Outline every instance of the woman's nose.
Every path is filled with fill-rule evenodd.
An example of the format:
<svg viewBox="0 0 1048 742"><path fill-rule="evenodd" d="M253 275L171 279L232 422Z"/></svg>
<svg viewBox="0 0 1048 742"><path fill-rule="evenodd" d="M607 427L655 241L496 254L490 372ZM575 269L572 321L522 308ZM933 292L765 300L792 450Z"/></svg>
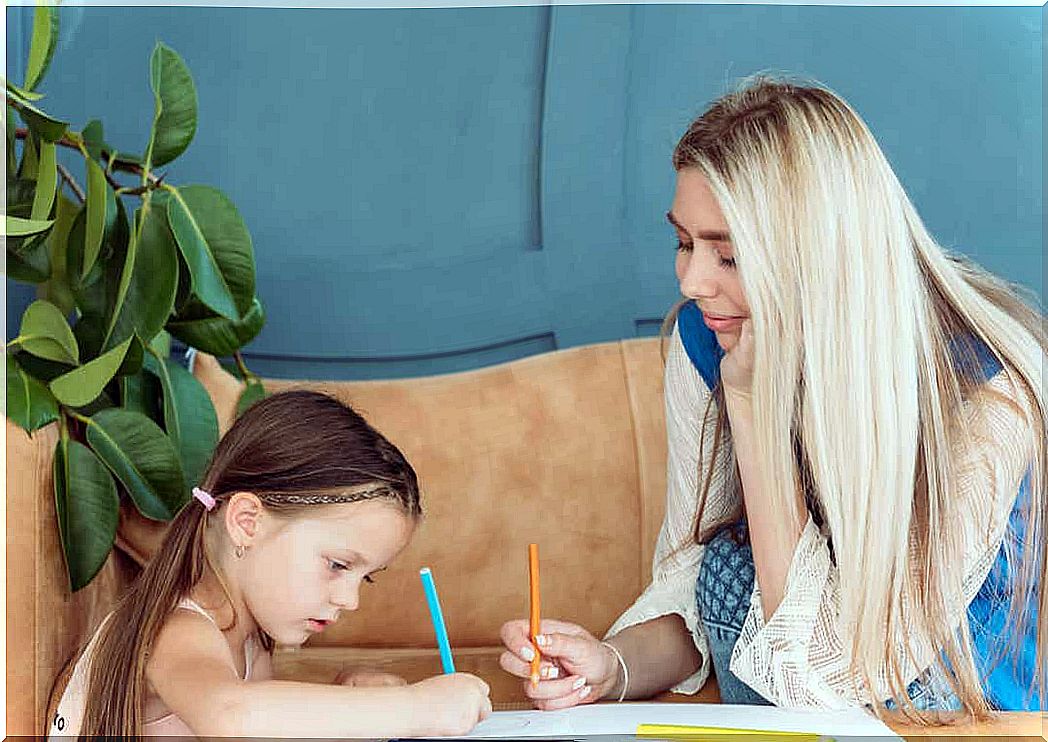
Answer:
<svg viewBox="0 0 1048 742"><path fill-rule="evenodd" d="M711 260L697 253L693 253L687 256L687 260L680 277L680 290L685 297L693 299L710 298L718 294L718 289L714 265Z"/></svg>

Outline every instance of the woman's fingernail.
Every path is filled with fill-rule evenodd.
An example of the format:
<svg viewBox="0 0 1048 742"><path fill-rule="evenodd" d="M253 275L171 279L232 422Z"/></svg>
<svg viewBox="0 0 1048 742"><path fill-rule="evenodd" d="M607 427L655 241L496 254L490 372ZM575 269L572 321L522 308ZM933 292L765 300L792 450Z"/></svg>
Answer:
<svg viewBox="0 0 1048 742"><path fill-rule="evenodd" d="M585 685L586 681L584 677L579 677L573 682L572 687L573 690L577 690L581 688Z"/></svg>
<svg viewBox="0 0 1048 742"><path fill-rule="evenodd" d="M538 634L535 638L536 643L541 647L545 647L549 645L550 641L546 635Z"/></svg>
<svg viewBox="0 0 1048 742"><path fill-rule="evenodd" d="M544 678L551 679L557 678L559 674L557 667L553 666L547 666L543 668L542 674Z"/></svg>
<svg viewBox="0 0 1048 742"><path fill-rule="evenodd" d="M579 693L579 698L582 699L587 697L590 693L592 689L590 686L584 686Z"/></svg>
<svg viewBox="0 0 1048 742"><path fill-rule="evenodd" d="M531 661L535 657L534 651L531 646L525 645L519 651L520 656L527 661Z"/></svg>

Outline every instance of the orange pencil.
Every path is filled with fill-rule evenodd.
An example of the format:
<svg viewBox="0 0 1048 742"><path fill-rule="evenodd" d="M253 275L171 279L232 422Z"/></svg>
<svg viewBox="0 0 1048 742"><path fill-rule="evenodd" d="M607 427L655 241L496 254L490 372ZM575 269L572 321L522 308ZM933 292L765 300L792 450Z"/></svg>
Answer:
<svg viewBox="0 0 1048 742"><path fill-rule="evenodd" d="M540 633L540 598L538 552L538 545L533 543L528 547L529 562L530 608L530 637L535 649L535 654L531 662L531 681L533 685L537 685L540 675L540 667L541 657L535 637Z"/></svg>

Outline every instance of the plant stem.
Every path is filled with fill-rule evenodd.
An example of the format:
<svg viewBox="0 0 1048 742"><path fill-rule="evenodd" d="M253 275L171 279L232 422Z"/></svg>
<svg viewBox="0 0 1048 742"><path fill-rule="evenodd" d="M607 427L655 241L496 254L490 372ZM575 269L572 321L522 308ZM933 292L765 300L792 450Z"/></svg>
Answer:
<svg viewBox="0 0 1048 742"><path fill-rule="evenodd" d="M238 350L233 353L236 364L246 383L247 382L257 377L248 369L245 363L241 352Z"/></svg>
<svg viewBox="0 0 1048 742"><path fill-rule="evenodd" d="M104 159L112 162L106 170L116 170L142 176L145 183L154 187L159 187L164 175L158 177L144 172L142 167L133 163L113 159L118 155L107 150L102 150L101 154ZM64 137L55 142L55 144L80 151L82 145L72 138ZM17 128L16 133L16 139L26 139L29 131L25 128Z"/></svg>
<svg viewBox="0 0 1048 742"><path fill-rule="evenodd" d="M90 419L82 415L71 409L67 408L63 408L64 412L71 417L87 425L91 424Z"/></svg>
<svg viewBox="0 0 1048 742"><path fill-rule="evenodd" d="M75 181L72 176L64 166L58 162L57 167L58 171L63 180L70 188L78 198L81 204L85 203L86 197L82 189Z"/></svg>

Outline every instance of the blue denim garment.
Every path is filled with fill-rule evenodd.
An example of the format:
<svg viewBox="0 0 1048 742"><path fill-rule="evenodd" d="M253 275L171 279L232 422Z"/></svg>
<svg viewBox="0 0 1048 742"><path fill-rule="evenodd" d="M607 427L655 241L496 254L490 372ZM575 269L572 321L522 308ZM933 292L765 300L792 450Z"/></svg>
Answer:
<svg viewBox="0 0 1048 742"><path fill-rule="evenodd" d="M733 674L730 669L730 658L748 612L754 583L754 568L751 549L748 543L736 544L730 528L724 530L708 544L704 553L696 586L696 598L699 615L708 638L713 669L718 683L722 703L758 705L770 705L770 702Z"/></svg>
<svg viewBox="0 0 1048 742"><path fill-rule="evenodd" d="M709 641L711 659L720 690L722 703L768 705L768 701L738 678L730 669L730 659L749 610L754 581L754 569L751 548L746 537L745 523L726 527L707 544L696 583L696 598L698 611ZM907 693L916 708L924 710L961 708L959 700L949 689L935 683L928 676L917 679L907 687ZM736 542L741 536L743 543Z"/></svg>
<svg viewBox="0 0 1048 742"><path fill-rule="evenodd" d="M989 702L997 709L1041 711L1039 687L1035 687L1036 671L1036 634L1039 621L1037 599L1040 582L1036 581L1027 598L1028 620L1024 631L1018 638L1011 614L1012 603L1017 599L1008 550L1002 545L987 577L967 611L970 633L983 686ZM1014 542L1013 550L1017 556L1026 548L1023 512L1030 498L1030 477L1029 472L1023 481L1009 520L1010 539ZM1014 646L1018 646L1018 657L1014 656Z"/></svg>

